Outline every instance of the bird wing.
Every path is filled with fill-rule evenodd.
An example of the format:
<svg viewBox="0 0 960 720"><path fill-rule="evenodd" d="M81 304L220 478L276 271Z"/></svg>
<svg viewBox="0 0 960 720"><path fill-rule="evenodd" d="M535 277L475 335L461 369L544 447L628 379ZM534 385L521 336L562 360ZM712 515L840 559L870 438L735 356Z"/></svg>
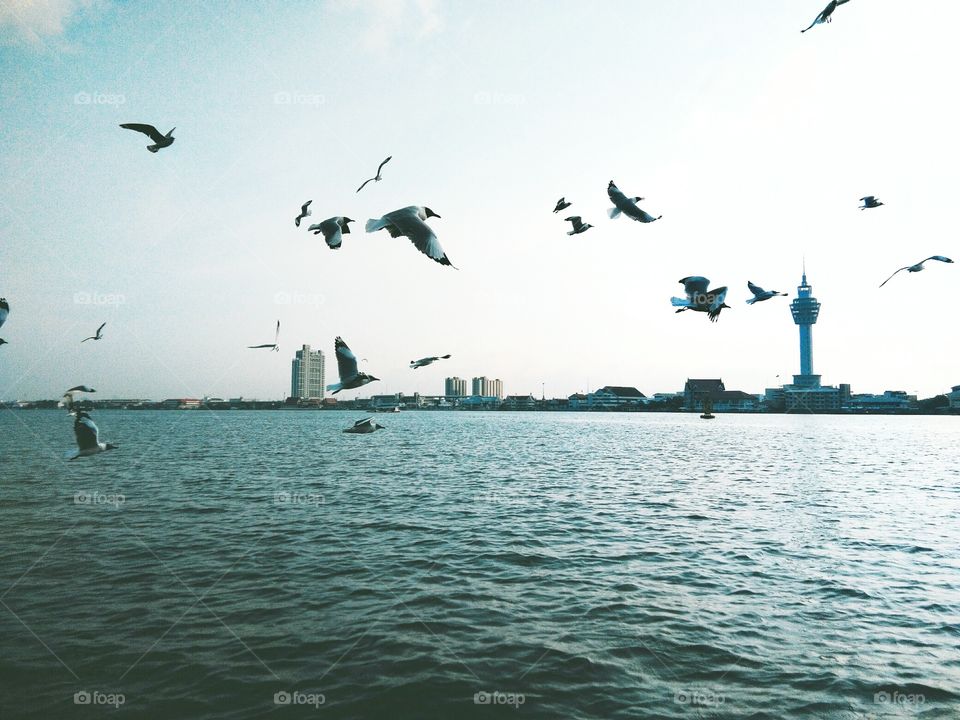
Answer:
<svg viewBox="0 0 960 720"><path fill-rule="evenodd" d="M756 296L758 296L766 292L763 288L748 281L747 285L749 290Z"/></svg>
<svg viewBox="0 0 960 720"><path fill-rule="evenodd" d="M0 299L0 326L2 326L6 320L9 313L9 305L5 299Z"/></svg>
<svg viewBox="0 0 960 720"><path fill-rule="evenodd" d="M680 280L679 282L684 285L685 292L690 300L694 294L705 294L707 291L709 283L709 279L701 276L690 276Z"/></svg>
<svg viewBox="0 0 960 720"><path fill-rule="evenodd" d="M860 200L866 204L870 204L871 203L875 200L875 196L866 196L860 199Z"/></svg>
<svg viewBox="0 0 960 720"><path fill-rule="evenodd" d="M105 322L97 329L96 334L96 336L100 337L101 332L107 323Z"/></svg>
<svg viewBox="0 0 960 720"><path fill-rule="evenodd" d="M278 319L275 332L275 340L274 344L275 346L278 342L279 333L280 329L280 322Z"/></svg>
<svg viewBox="0 0 960 720"><path fill-rule="evenodd" d="M75 386L67 390L66 393L81 392L96 392L92 389L88 389L84 384L79 386Z"/></svg>
<svg viewBox="0 0 960 720"><path fill-rule="evenodd" d="M359 193L367 184L375 179L376 178L370 178L362 183L360 187L358 188L356 192Z"/></svg>
<svg viewBox="0 0 960 720"><path fill-rule="evenodd" d="M406 236L421 252L442 265L452 265L433 230L420 217L418 207L412 206L385 215L383 219L388 220L396 229L398 235L390 234L395 236L399 235Z"/></svg>
<svg viewBox="0 0 960 720"><path fill-rule="evenodd" d="M633 204L615 184L611 181L607 188L608 196L615 206L622 211L626 211L626 209L633 206Z"/></svg>
<svg viewBox="0 0 960 720"><path fill-rule="evenodd" d="M276 347L276 343L272 343L274 344L264 344L253 346L247 346L249 350L250 349L272 348Z"/></svg>
<svg viewBox="0 0 960 720"><path fill-rule="evenodd" d="M98 429L95 423L89 417L78 417L74 423L74 429L78 448L82 451L91 449L98 446Z"/></svg>
<svg viewBox="0 0 960 720"><path fill-rule="evenodd" d="M647 223L655 221L659 219L659 217L654 217L645 211L635 206L634 207L637 213L636 220L637 218L640 222ZM626 215L633 216L630 212L625 212Z"/></svg>
<svg viewBox="0 0 960 720"><path fill-rule="evenodd" d="M309 207L313 200L309 200L301 206L301 215L304 217L310 215Z"/></svg>
<svg viewBox="0 0 960 720"><path fill-rule="evenodd" d="M155 142L160 142L165 140L165 136L161 133L152 125L135 123L120 124L120 128L128 129L143 133L151 138Z"/></svg>
<svg viewBox="0 0 960 720"><path fill-rule="evenodd" d="M355 422L354 427L359 427L365 424L369 424L372 420L372 417L370 417L365 419L359 420Z"/></svg>
<svg viewBox="0 0 960 720"><path fill-rule="evenodd" d="M379 177L382 169L392 158L392 156L388 156L385 160L382 161L377 170L377 177Z"/></svg>
<svg viewBox="0 0 960 720"><path fill-rule="evenodd" d="M338 372L341 383L347 382L358 374L358 366L356 357L344 341L339 336L335 340L335 353L337 358L338 368Z"/></svg>
<svg viewBox="0 0 960 720"><path fill-rule="evenodd" d="M325 241L329 248L336 249L340 247L342 243L342 229L336 217L325 220L317 226L323 234Z"/></svg>
<svg viewBox="0 0 960 720"><path fill-rule="evenodd" d="M564 219L572 223L574 228L575 229L579 228L582 224L582 220L581 216L571 216Z"/></svg>
<svg viewBox="0 0 960 720"><path fill-rule="evenodd" d="M924 259L923 263L929 260L936 260L942 262L949 263L953 263L953 260L944 256L936 255L928 257L925 261ZM0 324L2 324L2 319L0 319Z"/></svg>
<svg viewBox="0 0 960 720"><path fill-rule="evenodd" d="M897 274L902 271L905 270L909 269L910 266L906 266L901 268L896 271L883 282L879 287L881 287L882 288L885 284Z"/></svg>
<svg viewBox="0 0 960 720"><path fill-rule="evenodd" d="M713 296L713 300L709 307L708 314L709 319L713 322L717 320L724 304L727 291L727 287L722 287L712 290L710 294Z"/></svg>

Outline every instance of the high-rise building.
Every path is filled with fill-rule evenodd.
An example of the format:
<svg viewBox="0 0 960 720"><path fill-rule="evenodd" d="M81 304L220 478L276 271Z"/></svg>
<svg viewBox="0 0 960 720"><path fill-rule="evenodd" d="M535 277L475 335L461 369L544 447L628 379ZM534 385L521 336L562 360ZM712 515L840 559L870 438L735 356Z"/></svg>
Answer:
<svg viewBox="0 0 960 720"><path fill-rule="evenodd" d="M498 379L490 379L484 376L472 378L472 394L473 396L496 397L503 400L503 390L502 381Z"/></svg>
<svg viewBox="0 0 960 720"><path fill-rule="evenodd" d="M445 396L452 397L465 397L467 394L467 381L458 377L448 377L445 381Z"/></svg>
<svg viewBox="0 0 960 720"><path fill-rule="evenodd" d="M501 400L504 398L503 387L503 382L499 379L488 381L487 391L486 395L495 397Z"/></svg>
<svg viewBox="0 0 960 720"><path fill-rule="evenodd" d="M312 351L310 345L303 345L301 350L296 351L291 367L291 397L302 399L324 399L324 356L321 350Z"/></svg>
<svg viewBox="0 0 960 720"><path fill-rule="evenodd" d="M820 387L820 376L813 373L812 327L817 321L821 305L812 295L812 287L808 284L804 268L801 284L798 288L798 296L792 302L790 307L795 324L799 326L800 342L800 375L794 375L794 385L804 387Z"/></svg>

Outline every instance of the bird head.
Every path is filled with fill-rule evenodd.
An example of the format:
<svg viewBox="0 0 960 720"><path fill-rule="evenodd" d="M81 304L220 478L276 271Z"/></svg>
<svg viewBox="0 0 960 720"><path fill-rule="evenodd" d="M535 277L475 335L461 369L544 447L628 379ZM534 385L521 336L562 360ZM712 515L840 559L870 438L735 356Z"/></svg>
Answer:
<svg viewBox="0 0 960 720"><path fill-rule="evenodd" d="M440 216L433 211L428 207L424 207L424 211L427 218L434 217L440 218L442 216Z"/></svg>
<svg viewBox="0 0 960 720"><path fill-rule="evenodd" d="M442 356L441 355L442 359L448 359L452 356L449 354L446 355Z"/></svg>

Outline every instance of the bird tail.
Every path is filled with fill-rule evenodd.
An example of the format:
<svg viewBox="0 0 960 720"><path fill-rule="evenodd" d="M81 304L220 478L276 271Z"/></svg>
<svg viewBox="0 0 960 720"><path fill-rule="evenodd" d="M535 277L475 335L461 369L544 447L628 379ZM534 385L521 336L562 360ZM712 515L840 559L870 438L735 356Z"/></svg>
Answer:
<svg viewBox="0 0 960 720"><path fill-rule="evenodd" d="M754 297L755 298L751 298L746 301L747 304L750 305L754 304L756 302L756 298Z"/></svg>
<svg viewBox="0 0 960 720"><path fill-rule="evenodd" d="M330 391L334 394L338 392L343 389L342 383L332 384L327 386L325 390Z"/></svg>
<svg viewBox="0 0 960 720"><path fill-rule="evenodd" d="M674 307L682 307L686 308L689 307L689 300L685 298L671 297L671 302Z"/></svg>
<svg viewBox="0 0 960 720"><path fill-rule="evenodd" d="M576 230L571 230L567 232L568 236L572 236L572 235L576 234Z"/></svg>
<svg viewBox="0 0 960 720"><path fill-rule="evenodd" d="M618 208L615 207L608 209L607 213L610 219L615 219L620 216L622 211Z"/></svg>
<svg viewBox="0 0 960 720"><path fill-rule="evenodd" d="M147 148L151 153L155 153L158 152L158 146L154 145L152 145L147 147Z"/></svg>
<svg viewBox="0 0 960 720"><path fill-rule="evenodd" d="M378 219L368 219L365 225L365 229L367 233L375 232L384 228L388 223L384 222L382 218Z"/></svg>

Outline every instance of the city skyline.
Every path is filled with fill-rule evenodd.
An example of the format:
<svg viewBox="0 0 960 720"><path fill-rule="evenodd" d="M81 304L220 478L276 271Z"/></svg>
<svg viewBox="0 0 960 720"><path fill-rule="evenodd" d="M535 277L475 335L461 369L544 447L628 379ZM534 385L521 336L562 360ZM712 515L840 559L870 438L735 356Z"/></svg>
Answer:
<svg viewBox="0 0 960 720"><path fill-rule="evenodd" d="M733 387L763 390L796 372L795 334L780 298L747 307L747 280L784 292L794 286L803 257L826 307L817 324L817 362L825 383L933 396L956 384L959 341L951 330L955 266L940 266L878 286L891 270L935 252L957 256L950 199L960 143L952 130L960 116L951 94L951 36L960 8L917 5L906 28L899 3L849 4L842 20L801 36L794 2L752 2L735 14L709 3L503 6L496 16L445 3L325 4L300 9L269 2L261 13L218 14L202 6L181 6L175 18L154 7L66 3L15 17L0 9L0 124L9 135L0 164L9 191L0 207L0 294L12 304L0 353L0 399L54 397L76 383L89 383L105 396L285 396L291 349L307 343L332 357L334 337L341 334L380 381L363 393L433 392L446 374L469 378L479 368L517 392L563 396L608 384L635 385L647 393L681 386L687 377L722 377ZM292 222L308 198L316 219L345 212L361 222L410 203L428 203L441 217L432 224L459 271L424 263L405 241L353 231L336 252ZM691 273L729 287L729 309L714 326L695 313L673 314L668 300ZM605 217L610 179L664 218L648 226ZM177 143L154 156L117 124L142 121L177 128ZM562 194L594 229L573 238L551 209ZM280 354L246 351L280 318ZM409 359L448 352L445 368L408 370ZM389 154L384 179L355 194L356 186ZM858 197L882 197L885 206L860 212ZM105 320L104 340L78 344ZM616 67L633 67L630 94ZM915 133L917 108L924 108L924 133ZM885 52L894 35L904 52ZM176 37L155 31L173 23Z"/></svg>

